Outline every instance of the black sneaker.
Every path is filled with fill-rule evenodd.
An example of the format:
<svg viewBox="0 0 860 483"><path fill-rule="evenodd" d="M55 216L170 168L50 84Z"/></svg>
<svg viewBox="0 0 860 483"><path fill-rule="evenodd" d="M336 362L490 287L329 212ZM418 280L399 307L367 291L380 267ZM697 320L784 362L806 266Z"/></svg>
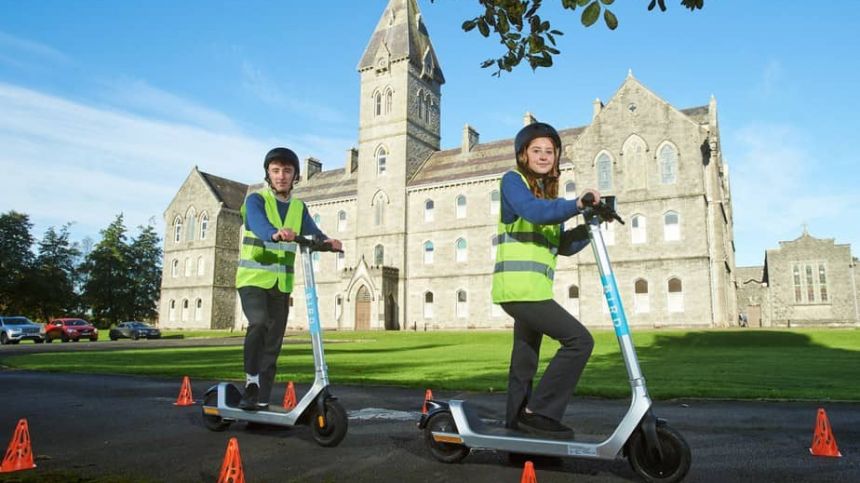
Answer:
<svg viewBox="0 0 860 483"><path fill-rule="evenodd" d="M253 383L246 386L244 393L238 405L240 409L251 411L255 411L259 409L258 398L259 386Z"/></svg>
<svg viewBox="0 0 860 483"><path fill-rule="evenodd" d="M534 413L529 413L522 411L517 419L517 425L519 430L530 434L557 439L573 439L574 433L572 429L553 419Z"/></svg>

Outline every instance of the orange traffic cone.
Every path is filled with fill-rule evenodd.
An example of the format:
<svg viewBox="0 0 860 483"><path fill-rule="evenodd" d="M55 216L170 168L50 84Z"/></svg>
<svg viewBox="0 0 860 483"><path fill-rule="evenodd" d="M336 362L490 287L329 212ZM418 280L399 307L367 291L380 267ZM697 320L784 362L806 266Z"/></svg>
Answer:
<svg viewBox="0 0 860 483"><path fill-rule="evenodd" d="M221 467L218 483L244 483L245 479L240 455L238 442L236 437L232 437L229 441L225 455Z"/></svg>
<svg viewBox="0 0 860 483"><path fill-rule="evenodd" d="M297 404L297 401L293 382L289 380L286 390L283 401L283 407L288 410L294 409Z"/></svg>
<svg viewBox="0 0 860 483"><path fill-rule="evenodd" d="M836 441L832 433L829 421L824 408L819 408L817 414L816 427L811 448L809 450L812 455L819 456L840 457L842 456L837 447Z"/></svg>
<svg viewBox="0 0 860 483"><path fill-rule="evenodd" d="M186 406L193 405L194 401L192 396L190 380L188 376L184 376L183 379L181 388L177 399L174 405L181 406Z"/></svg>
<svg viewBox="0 0 860 483"><path fill-rule="evenodd" d="M531 461L526 461L523 472L521 478L521 483L537 483L536 477L533 464Z"/></svg>
<svg viewBox="0 0 860 483"><path fill-rule="evenodd" d="M422 406L422 414L426 414L428 412L427 403L429 400L433 399L433 395L431 390L427 389L425 393L425 397L424 402Z"/></svg>
<svg viewBox="0 0 860 483"><path fill-rule="evenodd" d="M22 418L18 422L13 436L0 466L0 473L11 472L22 470L35 468L32 452L27 420Z"/></svg>

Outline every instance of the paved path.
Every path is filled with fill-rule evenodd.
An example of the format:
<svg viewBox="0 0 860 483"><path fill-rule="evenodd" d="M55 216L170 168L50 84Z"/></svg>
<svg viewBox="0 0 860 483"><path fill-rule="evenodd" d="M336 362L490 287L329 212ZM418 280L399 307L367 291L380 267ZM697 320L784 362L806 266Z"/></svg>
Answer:
<svg viewBox="0 0 860 483"><path fill-rule="evenodd" d="M506 455L490 451L474 452L460 464L448 465L435 461L429 454L416 427L424 389L353 386L335 386L333 390L350 414L349 434L336 449L316 446L307 427L251 431L239 422L223 433L210 433L201 423L200 406L173 407L181 381L139 377L55 374L0 369L0 445L7 445L18 419L27 417L38 468L29 472L35 475L63 475L61 481L103 476L119 477L121 481L216 481L229 437L238 437L247 482L323 481L328 482L520 482L521 468L508 465ZM860 481L860 404L825 403L843 459L815 458L808 454L818 404L686 400L657 402L655 412L683 434L692 447L693 465L687 481L719 482ZM566 459L558 466L537 466L538 482L607 482L640 481L625 460L606 462ZM605 439L628 405L625 400L576 399L565 417L585 439ZM504 408L504 394L468 394L434 390L436 398L466 398L475 404L486 418L501 419ZM199 399L212 381L193 380L193 395ZM280 399L285 387L281 383L274 392ZM299 385L297 391L300 398L307 386ZM0 482L9 480L12 475L0 475Z"/></svg>

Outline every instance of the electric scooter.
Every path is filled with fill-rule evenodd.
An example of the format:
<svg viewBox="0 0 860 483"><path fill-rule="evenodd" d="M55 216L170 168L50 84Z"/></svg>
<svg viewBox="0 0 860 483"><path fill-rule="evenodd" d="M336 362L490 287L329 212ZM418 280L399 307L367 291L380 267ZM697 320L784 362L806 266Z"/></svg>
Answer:
<svg viewBox="0 0 860 483"><path fill-rule="evenodd" d="M604 293L629 378L632 395L630 407L611 435L600 443L591 443L541 438L510 429L485 424L473 408L463 400L427 401L428 412L422 416L418 426L424 433L424 438L433 457L448 464L458 462L467 456L471 449L485 449L537 455L613 460L622 455L627 457L634 471L647 481L660 482L676 482L684 478L691 466L691 453L688 444L678 432L653 415L651 408L652 404L640 368L625 314L600 228L600 222L615 220L624 223L615 211L615 198L607 195L598 205L586 207L582 213L589 227L589 235L599 271ZM589 201L584 197L585 204L590 205Z"/></svg>
<svg viewBox="0 0 860 483"><path fill-rule="evenodd" d="M231 383L223 382L212 387L205 393L202 411L204 426L213 431L225 431L233 422L243 421L287 427L303 424L310 424L314 440L321 446L330 447L338 445L346 435L348 423L346 411L331 394L329 388L328 370L324 355L313 266L311 252L333 251L330 245L320 239L297 236L294 241L300 248L304 278L308 321L314 358L315 374L314 383L293 409L288 410L276 405L270 405L265 409L250 411L239 409L238 405L242 395L239 389Z"/></svg>

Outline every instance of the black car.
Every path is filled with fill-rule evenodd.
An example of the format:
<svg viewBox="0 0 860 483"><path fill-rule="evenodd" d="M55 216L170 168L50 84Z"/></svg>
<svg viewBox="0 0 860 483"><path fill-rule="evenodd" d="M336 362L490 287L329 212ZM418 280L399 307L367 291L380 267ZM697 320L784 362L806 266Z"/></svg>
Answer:
<svg viewBox="0 0 860 483"><path fill-rule="evenodd" d="M141 338L154 339L161 338L161 333L159 329L145 323L137 321L127 321L121 323L110 329L109 334L109 338L114 341L120 338L130 338L134 340Z"/></svg>

